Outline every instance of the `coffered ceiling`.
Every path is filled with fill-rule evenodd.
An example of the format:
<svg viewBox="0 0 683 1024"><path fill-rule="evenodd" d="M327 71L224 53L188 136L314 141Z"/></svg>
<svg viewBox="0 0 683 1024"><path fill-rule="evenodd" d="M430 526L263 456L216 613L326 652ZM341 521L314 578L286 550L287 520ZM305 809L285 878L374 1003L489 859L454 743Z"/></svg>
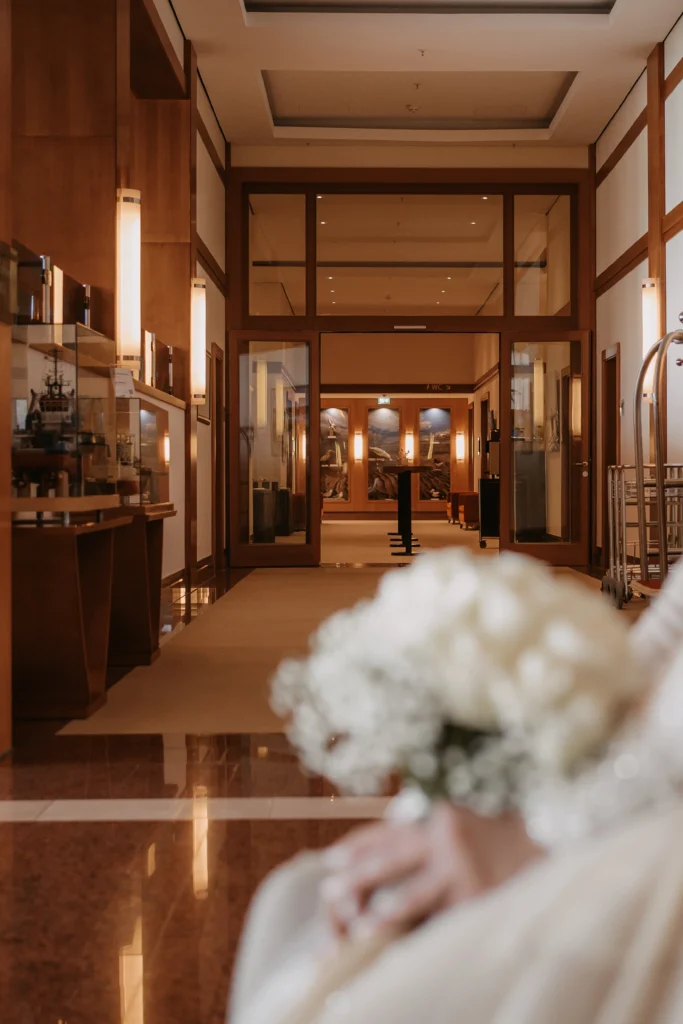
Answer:
<svg viewBox="0 0 683 1024"><path fill-rule="evenodd" d="M531 143L558 146L585 146L595 140L643 70L651 48L666 36L682 12L680 0L341 0L173 0L185 34L195 42L200 70L227 138L236 146L366 143Z"/></svg>

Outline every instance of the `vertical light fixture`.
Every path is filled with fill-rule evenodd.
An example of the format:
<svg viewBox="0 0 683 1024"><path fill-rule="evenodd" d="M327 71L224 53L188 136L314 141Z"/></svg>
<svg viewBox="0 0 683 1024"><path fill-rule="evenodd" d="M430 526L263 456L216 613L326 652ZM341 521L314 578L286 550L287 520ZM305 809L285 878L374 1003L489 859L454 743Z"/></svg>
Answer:
<svg viewBox="0 0 683 1024"><path fill-rule="evenodd" d="M208 792L206 786L194 786L193 799L193 890L196 899L201 900L208 898L209 880L208 857L208 832L209 828L208 809Z"/></svg>
<svg viewBox="0 0 683 1024"><path fill-rule="evenodd" d="M545 420L545 391L544 368L543 360L537 357L533 364L533 404L534 434L538 437L542 437Z"/></svg>
<svg viewBox="0 0 683 1024"><path fill-rule="evenodd" d="M143 991L144 969L142 938L142 917L138 916L135 922L133 936L131 944L119 948L119 972L121 1024L144 1024L144 995Z"/></svg>
<svg viewBox="0 0 683 1024"><path fill-rule="evenodd" d="M305 429L300 436L300 457L302 462L306 462L307 456L307 433Z"/></svg>
<svg viewBox="0 0 683 1024"><path fill-rule="evenodd" d="M650 349L660 338L660 294L659 281L654 278L645 278L642 283L642 332L643 356L644 358ZM654 389L655 358L653 359L647 372L643 385L644 395L650 400Z"/></svg>
<svg viewBox="0 0 683 1024"><path fill-rule="evenodd" d="M277 377L275 388L275 407L276 429L277 436L282 436L284 432L285 409L284 392L284 383L281 377Z"/></svg>
<svg viewBox="0 0 683 1024"><path fill-rule="evenodd" d="M263 358L256 361L256 426L259 428L265 428L268 423L268 411L267 407L268 391L268 369L266 361Z"/></svg>
<svg viewBox="0 0 683 1024"><path fill-rule="evenodd" d="M64 321L63 272L61 268L53 265L52 272L52 322L56 325L63 325Z"/></svg>
<svg viewBox="0 0 683 1024"><path fill-rule="evenodd" d="M455 448L456 462L461 463L465 461L465 437L464 432L458 431L455 435Z"/></svg>
<svg viewBox="0 0 683 1024"><path fill-rule="evenodd" d="M154 345L156 337L155 333L145 330L143 333L143 367L144 383L150 386L154 386L154 376L153 372L154 366Z"/></svg>
<svg viewBox="0 0 683 1024"><path fill-rule="evenodd" d="M414 431L410 430L405 432L405 456L407 461L414 462L415 452Z"/></svg>
<svg viewBox="0 0 683 1024"><path fill-rule="evenodd" d="M362 461L364 454L364 440L362 431L356 431L354 434L354 459L357 461Z"/></svg>
<svg viewBox="0 0 683 1024"><path fill-rule="evenodd" d="M581 377L575 376L571 380L571 431L573 440L580 440L582 433L582 381Z"/></svg>
<svg viewBox="0 0 683 1024"><path fill-rule="evenodd" d="M206 282L204 278L192 278L191 284L191 404L196 405L203 405L206 400L207 383L206 378Z"/></svg>
<svg viewBox="0 0 683 1024"><path fill-rule="evenodd" d="M141 194L137 189L117 189L117 283L116 306L116 334L117 356L119 365L132 369L135 376L139 376L141 352Z"/></svg>
<svg viewBox="0 0 683 1024"><path fill-rule="evenodd" d="M165 434L163 439L163 443L164 459L166 467L170 466L170 457L171 453L170 438L169 434Z"/></svg>

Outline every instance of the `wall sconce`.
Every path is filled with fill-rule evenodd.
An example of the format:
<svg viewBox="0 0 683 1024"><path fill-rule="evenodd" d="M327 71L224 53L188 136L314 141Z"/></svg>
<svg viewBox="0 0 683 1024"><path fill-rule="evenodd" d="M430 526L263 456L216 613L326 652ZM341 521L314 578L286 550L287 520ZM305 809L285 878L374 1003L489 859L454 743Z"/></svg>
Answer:
<svg viewBox="0 0 683 1024"><path fill-rule="evenodd" d="M163 440L163 454L166 467L169 467L170 463L171 448L170 443L170 435L165 433Z"/></svg>
<svg viewBox="0 0 683 1024"><path fill-rule="evenodd" d="M116 333L117 357L119 364L133 370L134 375L139 375L141 351L141 194L137 189L117 189L117 254Z"/></svg>
<svg viewBox="0 0 683 1024"><path fill-rule="evenodd" d="M138 916L135 922L132 941L129 945L120 947L119 952L119 975L121 1020L122 1024L143 1024L144 1018L144 993L143 989L144 975L144 968L142 934L142 917Z"/></svg>
<svg viewBox="0 0 683 1024"><path fill-rule="evenodd" d="M143 333L143 343L142 347L143 355L143 382L149 386L154 386L154 345L156 338L155 333L145 330Z"/></svg>
<svg viewBox="0 0 683 1024"><path fill-rule="evenodd" d="M56 325L63 325L64 321L63 279L64 278L63 271L58 266L52 266L52 323Z"/></svg>
<svg viewBox="0 0 683 1024"><path fill-rule="evenodd" d="M458 431L455 435L455 450L456 462L461 463L465 461L465 437L464 432Z"/></svg>
<svg viewBox="0 0 683 1024"><path fill-rule="evenodd" d="M645 278L642 283L642 326L643 358L660 337L660 292L659 281L654 278ZM648 370L643 384L644 394L650 401L654 388L655 359L653 359Z"/></svg>
<svg viewBox="0 0 683 1024"><path fill-rule="evenodd" d="M362 431L356 431L354 434L354 445L353 449L354 453L354 459L357 461L362 461L364 454L364 440Z"/></svg>
<svg viewBox="0 0 683 1024"><path fill-rule="evenodd" d="M300 457L302 462L306 462L307 456L307 434L305 431L300 434Z"/></svg>
<svg viewBox="0 0 683 1024"><path fill-rule="evenodd" d="M206 284L205 278L193 278L191 284L191 405L203 405L206 400Z"/></svg>
<svg viewBox="0 0 683 1024"><path fill-rule="evenodd" d="M535 359L533 365L533 406L534 432L537 436L542 437L545 423L545 378L543 359Z"/></svg>
<svg viewBox="0 0 683 1024"><path fill-rule="evenodd" d="M582 435L582 379L577 376L571 378L571 431L573 440L579 440Z"/></svg>
<svg viewBox="0 0 683 1024"><path fill-rule="evenodd" d="M205 786L194 786L193 799L193 890L196 899L201 900L208 898L209 881L208 858L208 832L209 828L208 809L208 792Z"/></svg>
<svg viewBox="0 0 683 1024"><path fill-rule="evenodd" d="M390 396L386 395L378 396L377 404L381 406L387 406L391 404L391 400Z"/></svg>
<svg viewBox="0 0 683 1024"><path fill-rule="evenodd" d="M268 392L268 368L265 360L259 359L256 363L256 426L262 429L266 427L268 423L268 410L267 406Z"/></svg>
<svg viewBox="0 0 683 1024"><path fill-rule="evenodd" d="M415 448L414 435L413 431L406 431L405 436L405 442L404 446L405 450L405 457L407 461L412 462L414 461L415 453Z"/></svg>
<svg viewBox="0 0 683 1024"><path fill-rule="evenodd" d="M275 407L276 429L277 436L282 436L284 432L285 406L284 397L284 384L282 378L277 378L275 386Z"/></svg>

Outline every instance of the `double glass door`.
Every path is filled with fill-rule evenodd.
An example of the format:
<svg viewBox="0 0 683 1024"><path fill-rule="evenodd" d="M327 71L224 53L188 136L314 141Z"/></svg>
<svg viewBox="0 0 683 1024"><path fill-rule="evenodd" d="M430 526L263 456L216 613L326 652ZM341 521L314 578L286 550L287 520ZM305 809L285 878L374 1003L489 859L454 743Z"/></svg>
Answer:
<svg viewBox="0 0 683 1024"><path fill-rule="evenodd" d="M319 338L317 334L258 331L230 334L230 561L233 566L302 566L319 564L321 507L319 475Z"/></svg>
<svg viewBox="0 0 683 1024"><path fill-rule="evenodd" d="M554 565L589 565L590 451L590 411L589 400L590 332L553 332L548 334L504 334L501 348L501 504L500 547L532 554Z"/></svg>

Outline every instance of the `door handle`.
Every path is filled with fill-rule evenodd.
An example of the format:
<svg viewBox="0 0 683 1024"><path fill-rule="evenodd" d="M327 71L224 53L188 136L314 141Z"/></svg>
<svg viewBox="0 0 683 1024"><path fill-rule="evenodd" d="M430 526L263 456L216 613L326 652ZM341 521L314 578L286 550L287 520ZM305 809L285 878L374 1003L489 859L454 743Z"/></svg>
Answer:
<svg viewBox="0 0 683 1024"><path fill-rule="evenodd" d="M575 463L575 466L580 467L586 467L589 465L589 461L582 461L584 462L579 462Z"/></svg>

